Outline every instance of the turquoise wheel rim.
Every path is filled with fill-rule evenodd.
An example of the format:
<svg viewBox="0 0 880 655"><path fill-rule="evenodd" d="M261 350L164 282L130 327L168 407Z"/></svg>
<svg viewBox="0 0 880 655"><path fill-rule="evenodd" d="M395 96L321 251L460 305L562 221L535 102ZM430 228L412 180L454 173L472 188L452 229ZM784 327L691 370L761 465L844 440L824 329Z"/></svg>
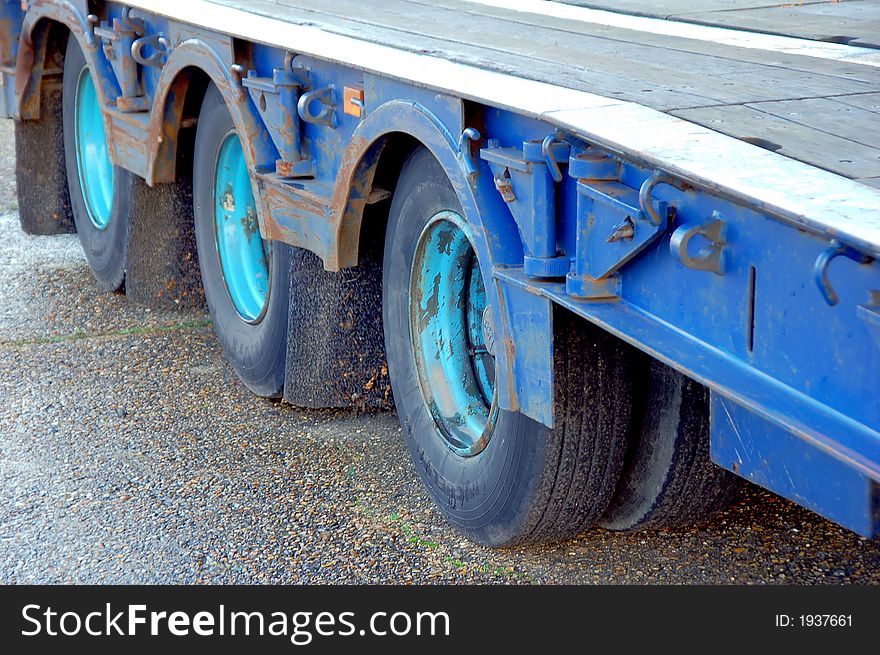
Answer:
<svg viewBox="0 0 880 655"><path fill-rule="evenodd" d="M214 181L216 242L223 276L232 303L242 319L251 323L260 321L266 310L270 287L267 245L260 235L250 175L239 137L233 130L225 137L218 152Z"/></svg>
<svg viewBox="0 0 880 655"><path fill-rule="evenodd" d="M470 230L465 219L455 212L445 211L433 216L423 231L416 246L410 285L410 314L412 342L421 391L449 448L465 458L481 453L489 443L495 416L495 365L491 334L491 319L484 282L472 242Z"/></svg>
<svg viewBox="0 0 880 655"><path fill-rule="evenodd" d="M111 221L115 178L114 166L110 158L102 111L92 77L88 68L84 68L78 81L75 104L75 136L79 183L89 218L97 230L106 230Z"/></svg>

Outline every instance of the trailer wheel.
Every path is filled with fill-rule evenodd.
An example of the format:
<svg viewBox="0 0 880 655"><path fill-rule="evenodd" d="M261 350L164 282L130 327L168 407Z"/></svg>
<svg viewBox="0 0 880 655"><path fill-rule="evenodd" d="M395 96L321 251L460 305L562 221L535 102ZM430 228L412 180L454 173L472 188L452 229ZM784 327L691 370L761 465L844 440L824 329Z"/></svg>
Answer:
<svg viewBox="0 0 880 655"><path fill-rule="evenodd" d="M103 113L96 90L93 75L75 38L70 38L67 47L63 78L63 113L65 160L72 211L77 232L92 272L100 285L107 290L116 291L124 286L127 263L127 252L133 178L129 171L114 165L109 155L108 141L103 120Z"/></svg>
<svg viewBox="0 0 880 655"><path fill-rule="evenodd" d="M655 529L688 525L706 518L728 504L739 486L740 478L711 463L709 449L709 392L707 388L656 360L651 360L648 369L646 392L643 397L640 435L631 445L625 469L615 496L600 524L605 528L616 530Z"/></svg>
<svg viewBox="0 0 880 655"><path fill-rule="evenodd" d="M263 240L260 234L250 174L241 143L222 95L213 86L204 98L195 145L193 186L196 241L205 295L216 333L227 357L238 375L249 389L259 396L276 398L283 394L287 337L290 257L288 246L279 242Z"/></svg>
<svg viewBox="0 0 880 655"><path fill-rule="evenodd" d="M629 355L610 335L564 317L557 322L557 427L551 430L520 413L500 410L495 401L495 365L482 325L492 317L487 313L486 278L481 270L472 246L470 229L452 187L440 165L426 149L419 149L407 160L394 195L387 229L383 270L383 308L387 357L394 396L408 449L422 481L451 524L474 541L494 547L575 537L600 517L610 501L621 470L629 422Z"/></svg>

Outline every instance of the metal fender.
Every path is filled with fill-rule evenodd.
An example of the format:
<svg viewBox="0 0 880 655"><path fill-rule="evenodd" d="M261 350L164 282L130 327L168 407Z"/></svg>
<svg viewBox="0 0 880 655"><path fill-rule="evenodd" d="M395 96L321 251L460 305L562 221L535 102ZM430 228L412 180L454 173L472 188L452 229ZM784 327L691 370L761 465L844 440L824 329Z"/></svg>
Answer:
<svg viewBox="0 0 880 655"><path fill-rule="evenodd" d="M197 39L191 39L175 45L159 79L149 122L147 156L147 182L151 185L175 180L176 145L187 88L186 70L194 68L207 75L223 96L233 121L240 136L249 168L252 172L262 166L274 166L277 152L264 125L241 82L242 69L225 61L209 44ZM254 181L254 193L258 198L258 190Z"/></svg>
<svg viewBox="0 0 880 655"><path fill-rule="evenodd" d="M102 105L113 104L120 92L109 64L103 56L99 56L99 46L84 8L85 2L72 2L60 0L50 3L38 0L30 5L23 22L17 57L15 83L18 100L15 116L21 120L36 120L40 118L41 87L45 53L45 43L41 41L47 30L37 29L43 21L54 21L67 27L71 36L77 40L88 64L98 82L96 88ZM109 130L108 120L105 114L105 127Z"/></svg>
<svg viewBox="0 0 880 655"><path fill-rule="evenodd" d="M372 109L354 133L340 169L331 207L330 228L336 230L336 249L324 263L329 271L356 265L363 204L371 189L373 170L385 137L393 133L407 134L422 143L440 163L450 180L471 226L475 248L483 272L494 271L500 266L522 264L522 246L509 213L495 190L485 164L474 160L470 150L479 134L454 134L424 105L410 101L392 100ZM497 283L487 285L488 299L496 322L498 372L505 377L497 383L498 401L502 409L523 412L541 422L552 425L552 332L545 331L552 318L552 308L549 302L538 300L538 308L532 302L526 310L533 317L523 328L515 329L510 311L520 312L519 298L513 298ZM527 384L522 374L527 370L540 373ZM537 395L532 388L537 384L540 390ZM529 396L528 402L521 402L525 395ZM527 359L528 367L518 360Z"/></svg>

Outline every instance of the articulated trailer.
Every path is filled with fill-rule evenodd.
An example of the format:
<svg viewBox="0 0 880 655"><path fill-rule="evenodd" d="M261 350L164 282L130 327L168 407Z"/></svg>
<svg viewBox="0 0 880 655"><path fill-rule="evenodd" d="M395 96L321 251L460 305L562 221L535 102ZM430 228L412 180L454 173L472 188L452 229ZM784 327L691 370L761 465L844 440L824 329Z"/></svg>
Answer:
<svg viewBox="0 0 880 655"><path fill-rule="evenodd" d="M224 354L253 393L305 407L396 407L414 467L449 522L473 540L495 546L567 538L594 524L622 531L699 521L729 501L741 477L763 486L868 537L880 530L880 15L879 2L739 3L735 12L711 1L557 3L538 0L339 0L128 0L7 0L0 5L0 113L15 120L19 209L23 230L33 234L77 233L98 284L145 304L207 304Z"/></svg>

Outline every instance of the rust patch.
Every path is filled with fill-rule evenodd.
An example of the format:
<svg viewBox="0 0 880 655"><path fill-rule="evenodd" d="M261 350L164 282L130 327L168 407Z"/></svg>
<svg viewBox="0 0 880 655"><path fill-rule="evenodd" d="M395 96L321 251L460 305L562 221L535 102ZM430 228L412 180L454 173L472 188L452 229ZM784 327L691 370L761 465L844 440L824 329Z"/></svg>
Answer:
<svg viewBox="0 0 880 655"><path fill-rule="evenodd" d="M39 116L39 94L27 93L35 67L36 57L36 50L30 36L23 32L20 37L18 55L15 70L15 86L16 94L22 104L20 108L21 117L35 118Z"/></svg>
<svg viewBox="0 0 880 655"><path fill-rule="evenodd" d="M520 409L520 404L515 382L515 377L514 364L516 360L516 348L514 340L509 336L507 326L502 324L504 349L506 356L506 367L505 376L507 381L508 395L510 407L506 408L510 411L516 411ZM503 322L508 315L508 311L506 305L506 298L503 292L499 288L498 295L501 316L497 319ZM498 380L496 376L496 385Z"/></svg>
<svg viewBox="0 0 880 655"><path fill-rule="evenodd" d="M362 136L354 135L340 166L336 184L330 202L330 230L336 237L336 246L325 260L325 268L332 271L357 266L361 223L365 206L369 200L378 163L385 144L384 140L377 144L372 144Z"/></svg>
<svg viewBox="0 0 880 655"><path fill-rule="evenodd" d="M259 224L256 211L253 206L247 206L245 215L241 220L242 226L245 233L249 239L259 233Z"/></svg>
<svg viewBox="0 0 880 655"><path fill-rule="evenodd" d="M326 199L299 189L283 188L259 179L260 200L263 213L263 220L261 233L264 239L279 241L308 250L323 258L327 255L328 245L322 238L321 232L313 227L313 220L323 221L326 214ZM282 223L284 217L288 218Z"/></svg>

